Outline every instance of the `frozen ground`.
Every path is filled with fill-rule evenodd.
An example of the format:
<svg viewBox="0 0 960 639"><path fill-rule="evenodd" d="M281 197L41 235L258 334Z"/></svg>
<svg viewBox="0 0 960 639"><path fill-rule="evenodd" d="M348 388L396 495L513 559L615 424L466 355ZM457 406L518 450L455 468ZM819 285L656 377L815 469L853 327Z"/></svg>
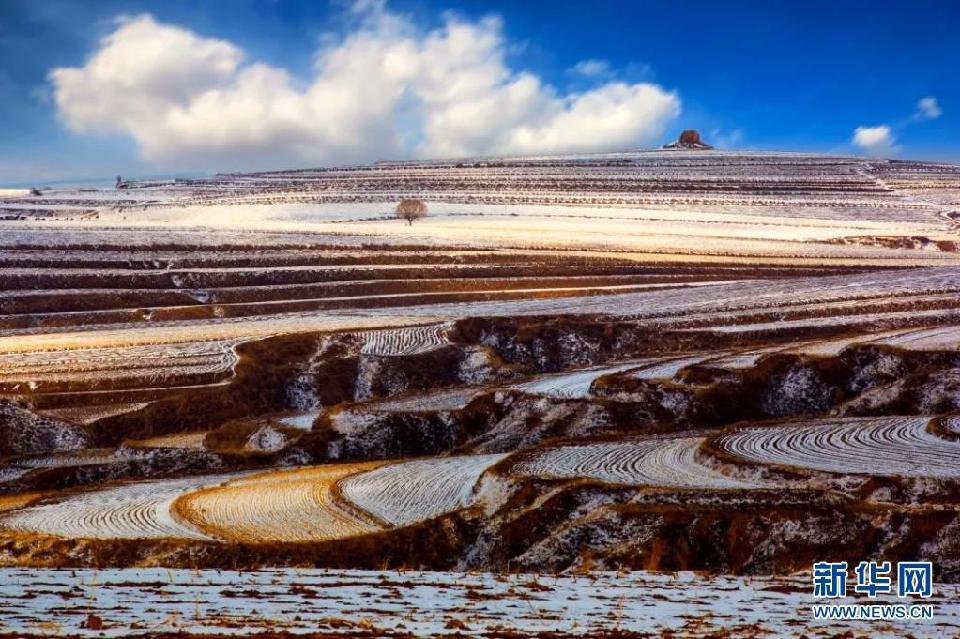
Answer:
<svg viewBox="0 0 960 639"><path fill-rule="evenodd" d="M690 573L597 573L580 576L497 575L438 572L391 572L288 570L246 572L142 569L134 570L7 570L0 572L0 632L32 636L126 637L159 632L224 635L254 635L267 632L302 634L326 632L336 636L486 636L496 632L519 638L547 631L587 637L605 629L674 637L750 636L803 637L819 636L874 637L879 639L951 637L960 630L960 588L937 584L934 598L925 601L935 608L933 621L873 622L816 622L811 619L811 606L820 602L811 596L809 578L764 578L708 577ZM849 597L841 603L897 603L905 600ZM103 630L88 630L81 627L91 613L102 620Z"/></svg>

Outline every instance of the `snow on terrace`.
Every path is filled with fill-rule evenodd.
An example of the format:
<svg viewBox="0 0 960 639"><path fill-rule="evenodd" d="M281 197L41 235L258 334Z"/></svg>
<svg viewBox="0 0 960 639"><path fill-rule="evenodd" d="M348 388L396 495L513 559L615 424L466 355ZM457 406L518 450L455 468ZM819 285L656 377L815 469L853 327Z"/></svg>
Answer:
<svg viewBox="0 0 960 639"><path fill-rule="evenodd" d="M682 369L693 365L711 361L709 360L717 354L706 355L700 354L690 356L666 359L638 369L627 374L628 377L645 380L665 379L669 380L674 378Z"/></svg>
<svg viewBox="0 0 960 639"><path fill-rule="evenodd" d="M927 268L810 278L795 278L770 281L750 280L717 283L711 286L678 288L630 293L566 298L430 304L403 308L403 314L409 317L416 316L451 318L478 316L548 315L598 315L616 318L646 320L674 319L697 313L722 313L739 310L774 310L790 303L799 307L824 303L918 294L924 292L943 294L960 292L960 268ZM396 309L378 308L364 311L371 315L397 313Z"/></svg>
<svg viewBox="0 0 960 639"><path fill-rule="evenodd" d="M64 408L37 410L39 414L56 419L78 424L91 424L98 420L133 412L137 411L147 406L150 402L122 402L120 403L87 405Z"/></svg>
<svg viewBox="0 0 960 639"><path fill-rule="evenodd" d="M450 411L460 410L469 404L471 400L484 390L484 387L474 386L470 386L426 392L419 392L408 397L394 397L384 400L376 400L364 403L359 406L359 411L398 412L417 412ZM334 423L339 423L344 417L344 413L338 413L334 418ZM349 412L345 419L350 419Z"/></svg>
<svg viewBox="0 0 960 639"><path fill-rule="evenodd" d="M541 375L531 380L510 386L510 388L531 394L536 394L562 398L585 398L589 395L593 382L602 376L623 373L627 376L638 379L671 379L682 369L688 366L706 361L715 355L698 354L684 357L648 358L553 374Z"/></svg>
<svg viewBox="0 0 960 639"><path fill-rule="evenodd" d="M0 353L20 353L134 346L179 344L217 340L262 338L285 333L331 332L368 328L397 327L423 323L423 317L406 317L381 314L375 316L324 312L320 313L299 313L224 320L206 320L124 325L111 325L59 333L10 334L0 338Z"/></svg>
<svg viewBox="0 0 960 639"><path fill-rule="evenodd" d="M955 350L960 344L960 327L949 326L944 328L917 329L913 328L900 328L889 331L862 333L831 339L778 345L712 361L711 364L724 368L748 368L756 363L761 357L774 353L809 355L820 357L835 357L846 349L859 344L886 344L909 350Z"/></svg>
<svg viewBox="0 0 960 639"><path fill-rule="evenodd" d="M451 322L442 324L370 331L359 333L363 340L363 344L360 350L362 355L383 356L393 356L397 357L424 353L449 343L447 333L451 327Z"/></svg>
<svg viewBox="0 0 960 639"><path fill-rule="evenodd" d="M707 326L749 323L759 314L779 319L801 315L805 317L818 316L822 317L861 314L869 310L875 312L914 308L952 307L956 301L953 290L947 289L931 293L912 295L899 292L893 294L881 293L874 295L865 294L844 298L829 299L812 302L802 299L794 301L784 300L775 307L743 307L730 310L686 313L671 321L672 326L697 328Z"/></svg>
<svg viewBox="0 0 960 639"><path fill-rule="evenodd" d="M534 453L513 465L509 471L516 475L568 478L592 478L611 483L687 489L730 489L755 488L759 485L726 476L696 461L696 451L705 441L706 437L684 437L656 438L555 447Z"/></svg>
<svg viewBox="0 0 960 639"><path fill-rule="evenodd" d="M100 348L81 348L64 351L44 351L32 353L28 360L17 354L0 355L0 369L12 373L43 373L70 370L74 371L97 370L106 366L113 367L128 363L132 366L139 366L148 363L165 363L170 360L184 358L188 361L206 358L229 358L232 363L233 354L232 350L236 343L232 341L208 341L204 342L183 342L175 348L160 344L154 344L139 346L129 346L121 350L110 347Z"/></svg>
<svg viewBox="0 0 960 639"><path fill-rule="evenodd" d="M863 235L865 231L838 226L758 226L754 224L701 223L692 218L685 223L664 224L658 221L596 220L573 218L506 216L473 216L455 217L434 215L410 225L400 224L395 220L352 222L324 222L311 225L300 222L277 223L243 227L247 231L285 233L302 233L306 239L314 232L314 241L326 241L330 243L368 242L460 247L547 248L635 251L648 253L723 256L763 256L822 261L867 260L909 260L916 264L935 262L960 263L960 258L956 254L909 249L888 249L870 246L827 244L822 241L856 234ZM926 228L904 228L900 224L874 230L876 235L941 235L943 230ZM235 232L235 228L228 225L222 228ZM142 225L145 233L153 226Z"/></svg>
<svg viewBox="0 0 960 639"><path fill-rule="evenodd" d="M49 329L29 329L25 331L6 331L6 336L0 337L0 353L22 353L34 351L189 342L264 337L280 333L338 331L408 326L454 320L466 317L531 315L578 315L591 314L621 318L656 320L698 313L721 313L746 309L775 309L785 304L798 305L902 295L917 295L925 292L942 294L960 291L960 268L925 268L811 278L798 278L769 281L752 280L714 283L710 286L663 289L613 295L430 304L413 306L282 314L239 318L105 326L59 332ZM898 314L888 314L889 319L900 319Z"/></svg>
<svg viewBox="0 0 960 639"><path fill-rule="evenodd" d="M186 492L221 483L239 475L233 474L133 483L91 492L82 492L59 497L56 502L32 506L5 514L0 519L0 527L27 533L36 533L74 539L90 538L111 539L150 539L171 538L204 540L212 538L174 515L171 508L176 499Z"/></svg>
<svg viewBox="0 0 960 639"><path fill-rule="evenodd" d="M292 542L334 539L372 532L383 528L375 520L342 500L336 494L335 485L345 478L380 466L382 462L328 465L301 469L268 471L185 494L176 501L173 509L186 520L215 537L239 543Z"/></svg>
<svg viewBox="0 0 960 639"><path fill-rule="evenodd" d="M365 402L352 409L334 415L334 423L343 423L347 429L350 420L369 411L388 412L393 411L404 412L451 411L462 409L481 393L499 390L515 390L525 393L567 399L585 398L589 396L593 382L602 376L625 372L628 376L640 379L671 379L684 367L710 360L711 355L700 354L687 357L649 358L574 370L568 372L540 375L519 383L508 385L466 386L415 394L409 397L398 397Z"/></svg>
<svg viewBox="0 0 960 639"><path fill-rule="evenodd" d="M500 454L490 454L415 460L389 464L373 470L348 477L340 483L343 496L364 510L393 525L400 526L411 524L468 506L472 500L476 483L487 469L507 456Z"/></svg>
<svg viewBox="0 0 960 639"><path fill-rule="evenodd" d="M653 360L643 359L607 366L603 366L563 373L540 376L530 381L514 385L513 389L532 394L538 394L566 398L583 398L588 396L592 383L599 377L646 366Z"/></svg>
<svg viewBox="0 0 960 639"><path fill-rule="evenodd" d="M890 336L884 336L874 340L875 343L888 345L908 350L933 351L957 350L960 346L960 326L945 326L912 331Z"/></svg>
<svg viewBox="0 0 960 639"><path fill-rule="evenodd" d="M943 232L943 221L934 216L902 214L901 218L876 220L836 215L833 210L821 210L822 217L784 215L774 207L751 213L693 204L681 205L676 209L627 206L595 206L544 204L494 204L433 201L429 204L430 217L444 226L486 227L492 224L500 228L518 217L535 225L547 224L562 228L577 225L587 220L617 227L628 222L634 234L686 235L795 240L821 240L855 234L892 235L938 234ZM179 228L203 227L268 231L302 231L317 226L322 233L331 225L360 227L364 235L371 231L390 234L399 230L393 212L394 201L387 196L382 202L356 203L258 203L257 199L270 199L274 194L246 195L236 204L200 204L170 208L154 208L134 214L103 212L104 223L114 225L119 222L133 227L158 226ZM903 204L904 209L918 208Z"/></svg>
<svg viewBox="0 0 960 639"><path fill-rule="evenodd" d="M26 197L30 195L30 189L25 189L0 188L0 198L6 199L7 198L17 198Z"/></svg>
<svg viewBox="0 0 960 639"><path fill-rule="evenodd" d="M0 237L0 248L71 246L137 247L143 249L175 245L208 247L227 246L290 247L337 247L341 249L358 248L373 243L384 246L429 246L450 251L495 249L517 251L538 251L558 249L569 255L579 251L598 257L613 257L641 262L668 261L676 263L714 261L729 264L796 264L882 266L895 262L899 266L922 266L940 264L960 264L960 255L946 252L790 241L753 240L655 235L632 237L629 229L621 228L616 231L589 221L560 234L546 221L541 225L521 224L522 218L510 217L505 221L506 236L497 236L489 229L461 232L436 228L428 232L428 218L411 227L385 225L386 234L376 230L367 222L352 226L328 224L319 230L305 231L299 226L289 232L194 228L174 229L145 226L141 228L103 228L67 222L50 222L48 226L4 229ZM601 233L591 238L590 232Z"/></svg>
<svg viewBox="0 0 960 639"><path fill-rule="evenodd" d="M670 208L645 208L641 206L579 206L550 204L496 204L443 202L443 193L430 200L431 216L410 227L392 218L391 209L395 194L382 194L380 203L334 203L256 202L256 198L277 198L276 192L259 195L246 195L235 204L201 204L134 211L102 209L99 219L81 222L61 221L44 222L44 229L59 229L77 239L89 231L124 232L139 239L154 232L195 234L199 228L214 229L235 239L238 235L255 233L269 243L269 235L300 236L301 242L322 239L342 243L380 242L468 246L593 248L704 255L764 255L818 259L901 259L957 261L956 256L929 251L811 243L851 236L944 236L946 222L917 205L898 200L896 213L885 212L869 200L861 204L871 209L873 219L850 215L845 209L857 203L854 194L844 195L844 206L825 205L816 217L793 209L785 216L782 207L770 206L751 212L751 205L732 199L722 207L672 202Z"/></svg>
<svg viewBox="0 0 960 639"><path fill-rule="evenodd" d="M279 418L278 421L287 426L300 430L308 431L312 429L314 422L321 412L320 410L313 410L285 416Z"/></svg>
<svg viewBox="0 0 960 639"><path fill-rule="evenodd" d="M231 378L237 359L235 349L240 340L232 341L189 342L171 345L126 346L55 351L0 354L0 385L12 393L25 386L35 391L49 392L82 385L86 388L107 387L111 389L152 387L166 381L182 386L222 383Z"/></svg>
<svg viewBox="0 0 960 639"><path fill-rule="evenodd" d="M834 339L783 343L759 349L753 349L709 360L709 365L720 368L731 369L745 369L753 367L759 360L768 355L777 354L795 354L822 357L833 357L838 355L844 350L855 345L862 344L879 343L888 338L915 333L918 329L898 329L876 333L862 333Z"/></svg>
<svg viewBox="0 0 960 639"><path fill-rule="evenodd" d="M919 291L953 292L960 290L960 271L950 268L931 268L890 272L770 281L743 281L702 287L580 297L430 304L417 306L285 314L247 318L151 323L125 326L93 327L89 330L25 334L21 331L7 331L8 335L0 338L0 352L14 352L194 341L264 336L278 333L406 326L476 316L598 314L619 317L648 318L679 316L690 313L725 312L730 310L775 308L784 303L814 304L830 300L868 299L872 297L913 294Z"/></svg>
<svg viewBox="0 0 960 639"><path fill-rule="evenodd" d="M784 320L734 325L712 326L683 329L681 330L689 332L745 333L804 328L833 327L851 327L880 322L888 322L895 323L922 320L928 323L939 322L960 322L960 309L929 309L921 311L902 311L882 313L867 313L859 315L846 315L827 317L816 317L793 320Z"/></svg>
<svg viewBox="0 0 960 639"><path fill-rule="evenodd" d="M777 464L842 474L891 475L917 477L960 478L960 443L943 439L927 431L930 417L872 417L867 418L825 419L783 425L743 429L717 438L716 443L722 449L748 460L764 464Z"/></svg>

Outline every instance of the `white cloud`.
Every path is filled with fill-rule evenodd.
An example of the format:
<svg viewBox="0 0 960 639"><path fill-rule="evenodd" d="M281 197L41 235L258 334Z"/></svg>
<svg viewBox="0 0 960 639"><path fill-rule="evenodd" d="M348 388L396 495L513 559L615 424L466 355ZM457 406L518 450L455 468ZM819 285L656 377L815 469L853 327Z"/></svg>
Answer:
<svg viewBox="0 0 960 639"><path fill-rule="evenodd" d="M202 166L216 169L366 161L383 158L592 151L652 144L662 135L665 125L680 113L680 98L656 84L608 82L583 93L562 94L530 72L512 70L506 64L507 47L498 18L469 21L448 15L442 28L424 33L405 17L387 11L381 3L368 1L350 8L356 26L346 36L329 41L317 52L314 76L301 83L284 69L248 60L241 49L228 41L203 37L178 26L159 23L149 15L121 19L82 68L57 68L50 72L55 104L66 127L77 132L116 132L133 138L143 159L157 166Z"/></svg>
<svg viewBox="0 0 960 639"><path fill-rule="evenodd" d="M857 127L852 138L852 143L862 149L867 156L874 157L890 157L899 152L899 148L895 144L895 140L892 134L890 126L885 125L871 127Z"/></svg>
<svg viewBox="0 0 960 639"><path fill-rule="evenodd" d="M934 97L923 97L917 103L916 108L915 117L919 119L938 119L942 114L942 110L939 105L938 100Z"/></svg>
<svg viewBox="0 0 960 639"><path fill-rule="evenodd" d="M587 59L580 61L568 70L572 73L587 78L594 78L609 77L613 74L608 62L600 59Z"/></svg>

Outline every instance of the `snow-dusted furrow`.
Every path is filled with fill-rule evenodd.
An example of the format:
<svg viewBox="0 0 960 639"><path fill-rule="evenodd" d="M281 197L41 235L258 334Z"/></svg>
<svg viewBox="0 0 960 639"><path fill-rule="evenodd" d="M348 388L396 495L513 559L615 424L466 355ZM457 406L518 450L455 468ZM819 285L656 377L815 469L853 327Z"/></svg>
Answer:
<svg viewBox="0 0 960 639"><path fill-rule="evenodd" d="M883 343L887 339L894 338L901 335L913 333L915 329L896 329L898 330L861 334L835 339L811 342L794 347L785 349L785 352L822 357L834 357L838 355L844 350L857 344Z"/></svg>
<svg viewBox="0 0 960 639"><path fill-rule="evenodd" d="M793 318L825 317L854 315L865 312L865 305L872 312L889 312L913 306L921 308L949 308L954 306L955 299L952 292L936 292L919 295L909 295L902 292L891 294L879 291L872 295L868 287L855 295L817 301L810 301L791 299L784 299L774 308L746 305L736 309L717 311L697 312L685 314L666 324L681 324L686 327L699 328L710 326L746 324L764 321L757 315L762 315L767 318L774 314L779 322ZM852 281L851 286L859 286Z"/></svg>
<svg viewBox="0 0 960 639"><path fill-rule="evenodd" d="M44 351L69 352L94 348L158 347L172 353L182 344L193 344L199 341L240 341L292 333L349 331L397 326L405 326L422 323L427 314L419 313L414 318L405 307L391 309L392 313L373 313L374 309L365 309L363 313L334 311L294 313L284 313L275 315L207 320L191 320L97 326L86 330L70 329L66 332L32 332L20 334L12 330L0 336L0 353L15 354Z"/></svg>
<svg viewBox="0 0 960 639"><path fill-rule="evenodd" d="M710 360L709 365L718 368L735 370L752 368L761 358L767 355L781 352L790 346L785 344L766 348L743 352Z"/></svg>
<svg viewBox="0 0 960 639"><path fill-rule="evenodd" d="M407 525L466 507L471 503L476 483L487 468L504 458L501 454L462 456L416 460L391 464L346 478L340 485L343 496L364 510L391 524L398 526Z"/></svg>
<svg viewBox="0 0 960 639"><path fill-rule="evenodd" d="M360 354L379 356L404 356L417 354L429 351L449 343L447 335L450 325L446 323L432 325L404 327L399 328L368 331L360 334L365 339Z"/></svg>
<svg viewBox="0 0 960 639"><path fill-rule="evenodd" d="M944 326L908 332L876 340L877 343L889 345L908 350L933 351L960 350L960 326Z"/></svg>
<svg viewBox="0 0 960 639"><path fill-rule="evenodd" d="M468 387L442 390L424 393L420 393L410 397L371 402L361 405L360 410L412 412L452 411L462 409L484 389L480 387Z"/></svg>
<svg viewBox="0 0 960 639"><path fill-rule="evenodd" d="M342 503L335 493L335 484L345 477L378 467L381 461L355 464L337 464L293 470L272 471L235 480L222 485L188 493L176 501L175 511L185 519L215 537L241 543L293 542L343 538L375 531L381 528L378 524Z"/></svg>
<svg viewBox="0 0 960 639"><path fill-rule="evenodd" d="M862 333L835 339L811 341L807 342L789 342L768 347L743 352L715 359L709 361L709 365L729 369L745 369L754 366L761 358L775 353L804 355L822 357L833 357L837 356L846 349L857 344L884 343L886 339L913 333L917 329L898 329L877 333Z"/></svg>
<svg viewBox="0 0 960 639"><path fill-rule="evenodd" d="M730 489L757 487L757 485L726 476L696 461L696 451L704 441L705 437L683 437L596 443L584 445L561 446L540 451L514 465L510 472L517 475L568 478L590 478L618 484L643 485L671 488Z"/></svg>
<svg viewBox="0 0 960 639"><path fill-rule="evenodd" d="M545 375L529 381L515 385L511 388L527 393L544 395L563 398L584 398L588 396L593 382L599 377L647 366L652 360L644 359L607 366L597 367L565 373Z"/></svg>
<svg viewBox="0 0 960 639"><path fill-rule="evenodd" d="M235 342L231 341L209 341L207 342L181 342L174 344L149 344L145 345L27 352L14 352L0 354L0 370L7 372L42 372L64 370L94 370L102 368L109 368L132 362L156 362L162 365L169 365L185 359L231 356Z"/></svg>
<svg viewBox="0 0 960 639"><path fill-rule="evenodd" d="M314 422L320 413L319 409L285 416L278 419L279 422L285 425L299 430L308 431L312 429Z"/></svg>
<svg viewBox="0 0 960 639"><path fill-rule="evenodd" d="M632 378L648 380L663 379L669 380L674 378L681 369L704 362L708 359L707 355L701 354L684 357L674 358L666 360L660 360L648 366L643 367L629 373L628 376Z"/></svg>
<svg viewBox="0 0 960 639"><path fill-rule="evenodd" d="M805 318L801 319L715 326L681 329L686 332L711 332L723 334L739 334L794 329L833 327L834 328L849 327L853 329L874 323L887 323L891 324L908 322L923 319L926 323L941 322L954 323L960 321L960 310L953 308L935 308L915 311L900 311L881 313L871 313Z"/></svg>
<svg viewBox="0 0 960 639"><path fill-rule="evenodd" d="M112 387L149 385L166 378L195 378L201 380L220 375L231 371L236 361L226 358L197 360L189 360L176 364L172 361L167 365L148 367L129 367L108 368L97 370L73 371L68 369L43 373L34 372L30 373L0 374L0 383L9 384L23 384L36 383L56 384L61 383L108 382Z"/></svg>
<svg viewBox="0 0 960 639"><path fill-rule="evenodd" d="M70 375L79 376L87 375L92 376L115 373L119 375L136 376L140 371L151 370L161 371L182 368L210 368L214 367L229 368L234 362L233 358L226 354L221 355L203 356L186 355L181 358L172 358L153 360L138 360L134 359L114 360L110 359L102 360L92 357L80 363L62 364L30 365L28 361L24 361L21 366L5 370L0 375L0 379L9 380L40 378L49 380L56 379L70 379Z"/></svg>
<svg viewBox="0 0 960 639"><path fill-rule="evenodd" d="M596 314L641 320L652 326L693 314L722 313L736 310L781 308L784 304L817 304L827 301L851 301L932 291L945 296L960 291L960 268L927 268L765 281L740 281L701 286L608 295L427 304L414 306L371 308L357 310L287 313L265 316L113 325L81 331L71 328L63 332L17 330L0 337L0 353L159 344L208 340L246 339L295 332L322 331L356 331L451 321L466 317ZM739 327L722 326L712 329L726 332L779 329L792 327L823 326L826 322L838 326L873 321L913 321L926 316L933 323L957 315L960 311L933 308L919 311L879 313L753 324Z"/></svg>
<svg viewBox="0 0 960 639"><path fill-rule="evenodd" d="M147 406L150 402L124 402L112 404L99 404L56 409L49 409L36 412L45 416L77 424L90 424L98 420L137 411Z"/></svg>
<svg viewBox="0 0 960 639"><path fill-rule="evenodd" d="M827 419L780 426L749 428L719 437L717 443L722 449L754 462L792 466L814 470L847 474L888 475L955 478L960 476L960 443L939 438L927 431L928 417L873 417L869 418Z"/></svg>
<svg viewBox="0 0 960 639"><path fill-rule="evenodd" d="M178 433L158 436L135 440L129 440L124 443L129 447L142 449L159 448L188 449L195 450L203 450L205 447L205 439L207 435L207 431L194 432Z"/></svg>
<svg viewBox="0 0 960 639"><path fill-rule="evenodd" d="M57 536L66 538L135 539L173 538L202 540L213 538L175 516L171 510L173 502L184 493L221 483L238 475L217 475L129 484L107 489L70 495L53 503L33 506L6 514L0 520L0 527L22 532Z"/></svg>
<svg viewBox="0 0 960 639"><path fill-rule="evenodd" d="M51 468L75 466L98 465L114 463L137 457L136 453L124 454L116 454L115 449L105 449L101 448L59 452L42 455L28 456L14 459L13 463L20 467L31 468Z"/></svg>

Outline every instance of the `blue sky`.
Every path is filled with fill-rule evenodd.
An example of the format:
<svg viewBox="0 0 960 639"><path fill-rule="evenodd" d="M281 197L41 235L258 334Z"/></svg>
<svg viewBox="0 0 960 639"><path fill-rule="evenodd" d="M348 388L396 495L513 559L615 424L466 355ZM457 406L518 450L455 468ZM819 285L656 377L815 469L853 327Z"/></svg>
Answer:
<svg viewBox="0 0 960 639"><path fill-rule="evenodd" d="M699 128L708 141L743 148L859 153L960 161L960 57L955 46L960 4L951 0L904 2L563 2L364 2L280 1L181 2L0 0L0 184L105 175L190 172L346 163L393 157L602 150L664 143L683 128ZM397 62L384 72L384 55Z"/></svg>

